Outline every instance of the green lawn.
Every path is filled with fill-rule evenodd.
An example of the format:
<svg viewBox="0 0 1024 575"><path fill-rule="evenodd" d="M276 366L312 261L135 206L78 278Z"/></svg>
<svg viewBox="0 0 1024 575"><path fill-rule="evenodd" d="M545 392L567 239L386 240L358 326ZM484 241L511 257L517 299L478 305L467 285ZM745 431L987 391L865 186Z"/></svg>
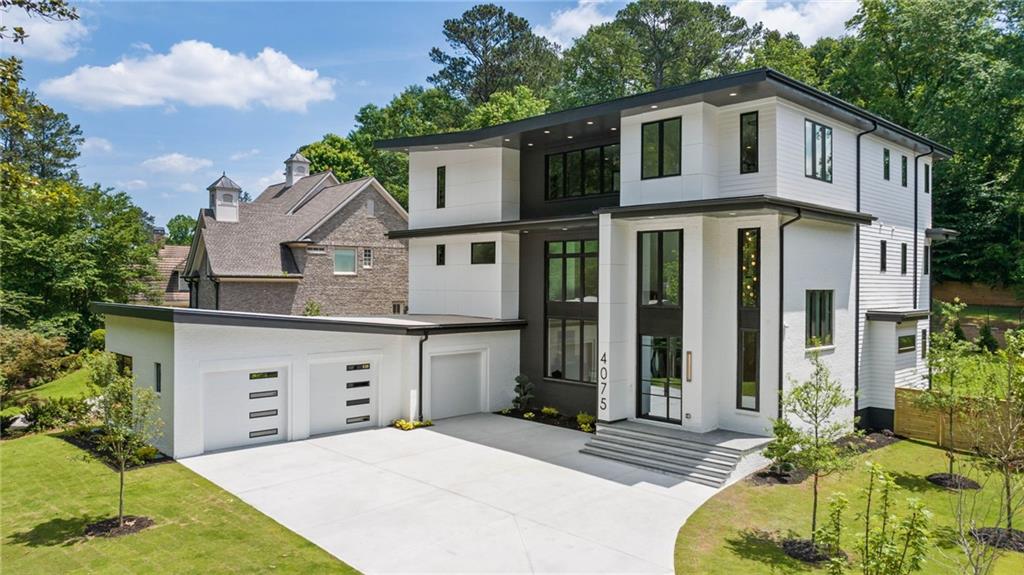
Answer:
<svg viewBox="0 0 1024 575"><path fill-rule="evenodd" d="M80 397L86 395L87 391L88 375L87 369L82 368L70 372L52 381L37 387L17 392L14 396L24 399L35 397L39 398ZM12 406L0 411L0 415L8 416L20 413L20 407Z"/></svg>
<svg viewBox="0 0 1024 575"><path fill-rule="evenodd" d="M968 305L962 314L965 321L981 324L983 324L987 321L1009 328L1019 325L1021 321L1022 307L996 306Z"/></svg>
<svg viewBox="0 0 1024 575"><path fill-rule="evenodd" d="M115 539L81 537L85 525L117 513L117 474L94 460L83 460L81 451L52 435L35 435L0 443L0 478L2 493L0 520L0 563L5 573L349 573L356 571L176 462L130 471L127 475L127 513L152 517L157 524L142 532Z"/></svg>
<svg viewBox="0 0 1024 575"><path fill-rule="evenodd" d="M723 491L703 505L679 531L675 551L676 573L727 574L791 573L795 572L824 573L788 557L757 530L782 535L808 536L810 530L811 484L809 480L799 485L756 486L747 481L742 481ZM954 494L927 482L923 476L944 470L945 460L943 452L933 447L909 441L904 441L861 456L862 461L868 460L881 464L896 477L902 488L895 499L901 504L907 496L919 497L934 515L932 529L936 536L924 573L959 573L955 566L959 551L951 547L949 537L953 522ZM843 548L852 555L855 551L855 515L865 508L860 491L868 478L862 462L857 467L842 476L825 479L823 491L825 499L833 492L842 491L851 499ZM997 564L996 574L1024 574L1024 553L1007 553ZM994 479L986 487L983 497L990 501L998 487ZM819 520L826 516L823 508Z"/></svg>

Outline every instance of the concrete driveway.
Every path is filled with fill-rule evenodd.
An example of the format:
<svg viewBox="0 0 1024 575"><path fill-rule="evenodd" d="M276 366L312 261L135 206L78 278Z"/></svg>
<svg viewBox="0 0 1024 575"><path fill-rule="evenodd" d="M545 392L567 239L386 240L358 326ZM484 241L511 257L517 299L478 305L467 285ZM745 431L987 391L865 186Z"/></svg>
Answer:
<svg viewBox="0 0 1024 575"><path fill-rule="evenodd" d="M363 431L199 456L180 462L364 573L416 572L665 573L673 571L673 550L677 532L687 517L717 490L664 475L578 453L587 437L584 433L490 414L481 414L440 421L434 427L405 432L389 428Z"/></svg>

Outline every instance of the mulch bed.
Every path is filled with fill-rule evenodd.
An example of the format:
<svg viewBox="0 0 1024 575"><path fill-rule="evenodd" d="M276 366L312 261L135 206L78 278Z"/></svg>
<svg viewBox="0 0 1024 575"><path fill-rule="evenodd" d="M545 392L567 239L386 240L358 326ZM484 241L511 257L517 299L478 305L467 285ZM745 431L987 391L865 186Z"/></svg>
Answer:
<svg viewBox="0 0 1024 575"><path fill-rule="evenodd" d="M795 469L788 473L777 473L768 469L764 469L753 474L747 479L756 486L775 485L794 485L799 484L806 480L810 475L809 471L802 469Z"/></svg>
<svg viewBox="0 0 1024 575"><path fill-rule="evenodd" d="M113 471L119 471L116 463L109 454L101 449L99 441L100 433L99 428L90 428L86 427L71 430L57 434L58 437L70 444L88 453L106 465ZM128 470L166 463L173 461L170 457L158 452L156 456L142 464L135 464L129 463L126 469Z"/></svg>
<svg viewBox="0 0 1024 575"><path fill-rule="evenodd" d="M1024 531L1016 529L1010 530L1003 528L977 528L971 532L977 540L994 547L1024 553Z"/></svg>
<svg viewBox="0 0 1024 575"><path fill-rule="evenodd" d="M574 416L572 417L561 414L554 417L548 416L542 413L539 409L522 410L512 409L506 412L500 411L494 413L514 418L537 422L561 427L581 432ZM528 412L534 413L534 418L528 419L522 416Z"/></svg>
<svg viewBox="0 0 1024 575"><path fill-rule="evenodd" d="M969 478L957 474L941 473L936 473L927 476L926 479L933 484L952 490L968 489L973 490L980 489L981 486L975 481Z"/></svg>
<svg viewBox="0 0 1024 575"><path fill-rule="evenodd" d="M880 431L872 431L859 436L849 436L838 441L838 446L849 446L862 453L889 446L902 440L890 430L882 430Z"/></svg>
<svg viewBox="0 0 1024 575"><path fill-rule="evenodd" d="M831 560L833 557L824 550L808 539L786 539L781 542L781 546L786 555L792 558L808 563L820 563ZM838 551L843 558L848 558L844 552Z"/></svg>
<svg viewBox="0 0 1024 575"><path fill-rule="evenodd" d="M117 517L107 519L87 525L85 531L85 535L91 537L118 537L139 532L155 524L149 517L125 515L123 525L120 525Z"/></svg>

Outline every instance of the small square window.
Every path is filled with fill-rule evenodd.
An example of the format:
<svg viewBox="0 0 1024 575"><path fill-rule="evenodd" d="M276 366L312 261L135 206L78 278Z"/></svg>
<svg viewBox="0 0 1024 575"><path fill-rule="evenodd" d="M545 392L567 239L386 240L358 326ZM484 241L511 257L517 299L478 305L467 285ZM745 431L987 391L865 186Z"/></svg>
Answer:
<svg viewBox="0 0 1024 575"><path fill-rule="evenodd" d="M373 250L370 248L363 248L362 253L362 267L365 269L371 269L373 266Z"/></svg>
<svg viewBox="0 0 1024 575"><path fill-rule="evenodd" d="M399 315L403 313L404 307L404 302L392 302L392 314Z"/></svg>
<svg viewBox="0 0 1024 575"><path fill-rule="evenodd" d="M436 247L436 258L435 262L437 266L444 266L445 264L446 246L443 244L437 244Z"/></svg>
<svg viewBox="0 0 1024 575"><path fill-rule="evenodd" d="M356 258L355 249L349 248L334 248L334 274L353 274L356 272L355 265Z"/></svg>
<svg viewBox="0 0 1024 575"><path fill-rule="evenodd" d="M496 242L475 242L471 244L471 264L494 264L496 261Z"/></svg>

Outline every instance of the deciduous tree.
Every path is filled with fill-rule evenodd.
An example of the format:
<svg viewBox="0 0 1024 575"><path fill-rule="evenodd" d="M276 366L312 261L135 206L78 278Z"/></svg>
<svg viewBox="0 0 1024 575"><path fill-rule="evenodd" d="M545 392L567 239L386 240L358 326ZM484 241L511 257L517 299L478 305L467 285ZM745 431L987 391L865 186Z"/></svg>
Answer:
<svg viewBox="0 0 1024 575"><path fill-rule="evenodd" d="M527 86L516 86L513 90L496 92L492 94L488 101L476 107L468 116L464 127L468 129L481 128L517 120L542 114L547 110L549 104L548 100L537 97Z"/></svg>
<svg viewBox="0 0 1024 575"><path fill-rule="evenodd" d="M171 218L167 223L167 238L166 243L170 245L191 245L196 224L196 219L190 216L183 214L178 214Z"/></svg>

